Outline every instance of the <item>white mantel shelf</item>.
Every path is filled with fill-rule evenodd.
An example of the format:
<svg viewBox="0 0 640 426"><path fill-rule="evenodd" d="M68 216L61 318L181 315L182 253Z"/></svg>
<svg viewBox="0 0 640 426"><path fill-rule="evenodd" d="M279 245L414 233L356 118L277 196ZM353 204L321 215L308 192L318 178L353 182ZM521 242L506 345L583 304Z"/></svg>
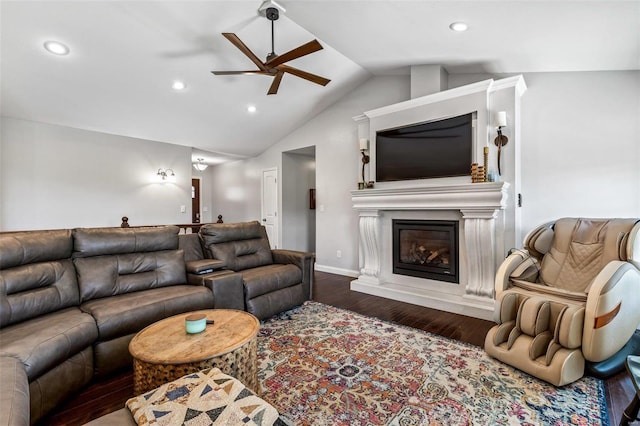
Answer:
<svg viewBox="0 0 640 426"><path fill-rule="evenodd" d="M494 182L490 183L476 183L429 185L414 186L398 188L376 188L351 191L353 208L358 210L471 210L476 209L487 210L504 209L507 204L509 183L505 182Z"/></svg>
<svg viewBox="0 0 640 426"><path fill-rule="evenodd" d="M494 290L493 283L496 267L496 253L502 251L501 232L496 231L496 219L500 217L499 213L507 208L509 183L505 182L483 183L428 184L417 186L405 186L397 188L376 188L351 191L353 208L359 212L360 277L351 283L351 289L357 291L434 308L488 319L492 319ZM450 211L459 212L462 221L460 241L465 260L461 264L464 278L457 287L431 280L400 276L391 273L392 251L389 237L381 232L395 216L408 212L421 212L427 216L439 211Z"/></svg>

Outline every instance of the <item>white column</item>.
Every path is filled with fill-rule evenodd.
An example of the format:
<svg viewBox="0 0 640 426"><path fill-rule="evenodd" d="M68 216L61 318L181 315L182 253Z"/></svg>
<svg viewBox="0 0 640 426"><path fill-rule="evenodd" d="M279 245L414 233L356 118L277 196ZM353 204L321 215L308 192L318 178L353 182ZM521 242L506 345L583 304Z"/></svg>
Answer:
<svg viewBox="0 0 640 426"><path fill-rule="evenodd" d="M465 291L465 295L493 298L494 292L495 266L495 221L498 211L495 209L474 209L472 210L461 210L464 221L464 230L467 258L467 275L468 279Z"/></svg>
<svg viewBox="0 0 640 426"><path fill-rule="evenodd" d="M359 216L359 248L360 270L361 274L359 281L375 284L379 284L380 264L380 226L379 213L376 209L369 211L360 211Z"/></svg>

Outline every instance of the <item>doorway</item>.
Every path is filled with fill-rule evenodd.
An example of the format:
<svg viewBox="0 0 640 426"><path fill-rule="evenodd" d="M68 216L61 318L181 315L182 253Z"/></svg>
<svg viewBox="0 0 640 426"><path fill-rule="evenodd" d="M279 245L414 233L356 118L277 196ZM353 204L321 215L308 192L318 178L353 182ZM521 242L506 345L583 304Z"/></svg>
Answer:
<svg viewBox="0 0 640 426"><path fill-rule="evenodd" d="M315 192L316 176L315 146L302 148L282 153L282 222L282 247L289 249L315 253L316 238Z"/></svg>
<svg viewBox="0 0 640 426"><path fill-rule="evenodd" d="M200 202L200 192L201 184L200 178L192 178L192 223L200 223L201 219Z"/></svg>

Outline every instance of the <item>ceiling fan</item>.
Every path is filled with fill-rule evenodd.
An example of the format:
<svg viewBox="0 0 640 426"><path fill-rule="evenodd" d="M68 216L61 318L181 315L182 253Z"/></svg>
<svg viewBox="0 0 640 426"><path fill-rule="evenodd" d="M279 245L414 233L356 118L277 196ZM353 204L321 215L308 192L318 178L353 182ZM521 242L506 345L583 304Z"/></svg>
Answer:
<svg viewBox="0 0 640 426"><path fill-rule="evenodd" d="M210 71L215 75L229 75L248 74L265 75L274 77L273 81L267 93L269 95L276 94L284 74L288 73L320 85L325 86L331 81L325 78L290 66L284 63L323 49L322 45L315 39L289 51L281 55L277 55L274 51L274 23L279 17L279 10L273 6L266 9L266 16L271 22L271 34L272 48L264 63L240 40L238 36L232 33L221 33L226 38L252 61L258 68L257 70L241 71Z"/></svg>

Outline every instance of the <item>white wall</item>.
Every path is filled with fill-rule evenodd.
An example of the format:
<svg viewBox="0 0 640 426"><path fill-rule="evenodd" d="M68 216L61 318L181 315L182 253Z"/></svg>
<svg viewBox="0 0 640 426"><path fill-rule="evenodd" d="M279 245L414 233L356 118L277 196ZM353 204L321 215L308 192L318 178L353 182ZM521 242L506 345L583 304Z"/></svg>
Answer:
<svg viewBox="0 0 640 426"><path fill-rule="evenodd" d="M569 216L594 217L640 217L640 71L635 71L598 72L531 73L523 74L528 88L522 99L522 158L522 226L524 233L538 225L555 218ZM449 75L449 85L454 87L489 78L503 78L507 75Z"/></svg>
<svg viewBox="0 0 640 426"><path fill-rule="evenodd" d="M524 202L522 213L523 233L550 219L565 216L618 217L640 217L640 72L613 72L539 73L523 74L528 88L522 100L522 191ZM357 145L357 126L351 118L365 111L410 99L410 76L373 77L258 157L225 167L216 167L216 179L229 178L237 186L245 185L246 207L243 218L260 217L260 169L270 167L281 167L280 153L303 146L316 145L317 208L316 212L317 260L320 269L343 273L358 270L358 217L351 207L350 191L356 188L360 167ZM509 75L451 75L449 79L449 88L493 78L503 78ZM223 197L216 197L222 207L228 202ZM342 250L342 258L336 258L336 250Z"/></svg>
<svg viewBox="0 0 640 426"><path fill-rule="evenodd" d="M56 228L120 226L122 216L128 216L130 225L147 225L191 222L191 148L180 146L3 117L0 144L3 155L0 163L2 230L52 229ZM176 183L151 183L158 168L172 168L177 176ZM185 205L186 213L180 213L180 205Z"/></svg>

